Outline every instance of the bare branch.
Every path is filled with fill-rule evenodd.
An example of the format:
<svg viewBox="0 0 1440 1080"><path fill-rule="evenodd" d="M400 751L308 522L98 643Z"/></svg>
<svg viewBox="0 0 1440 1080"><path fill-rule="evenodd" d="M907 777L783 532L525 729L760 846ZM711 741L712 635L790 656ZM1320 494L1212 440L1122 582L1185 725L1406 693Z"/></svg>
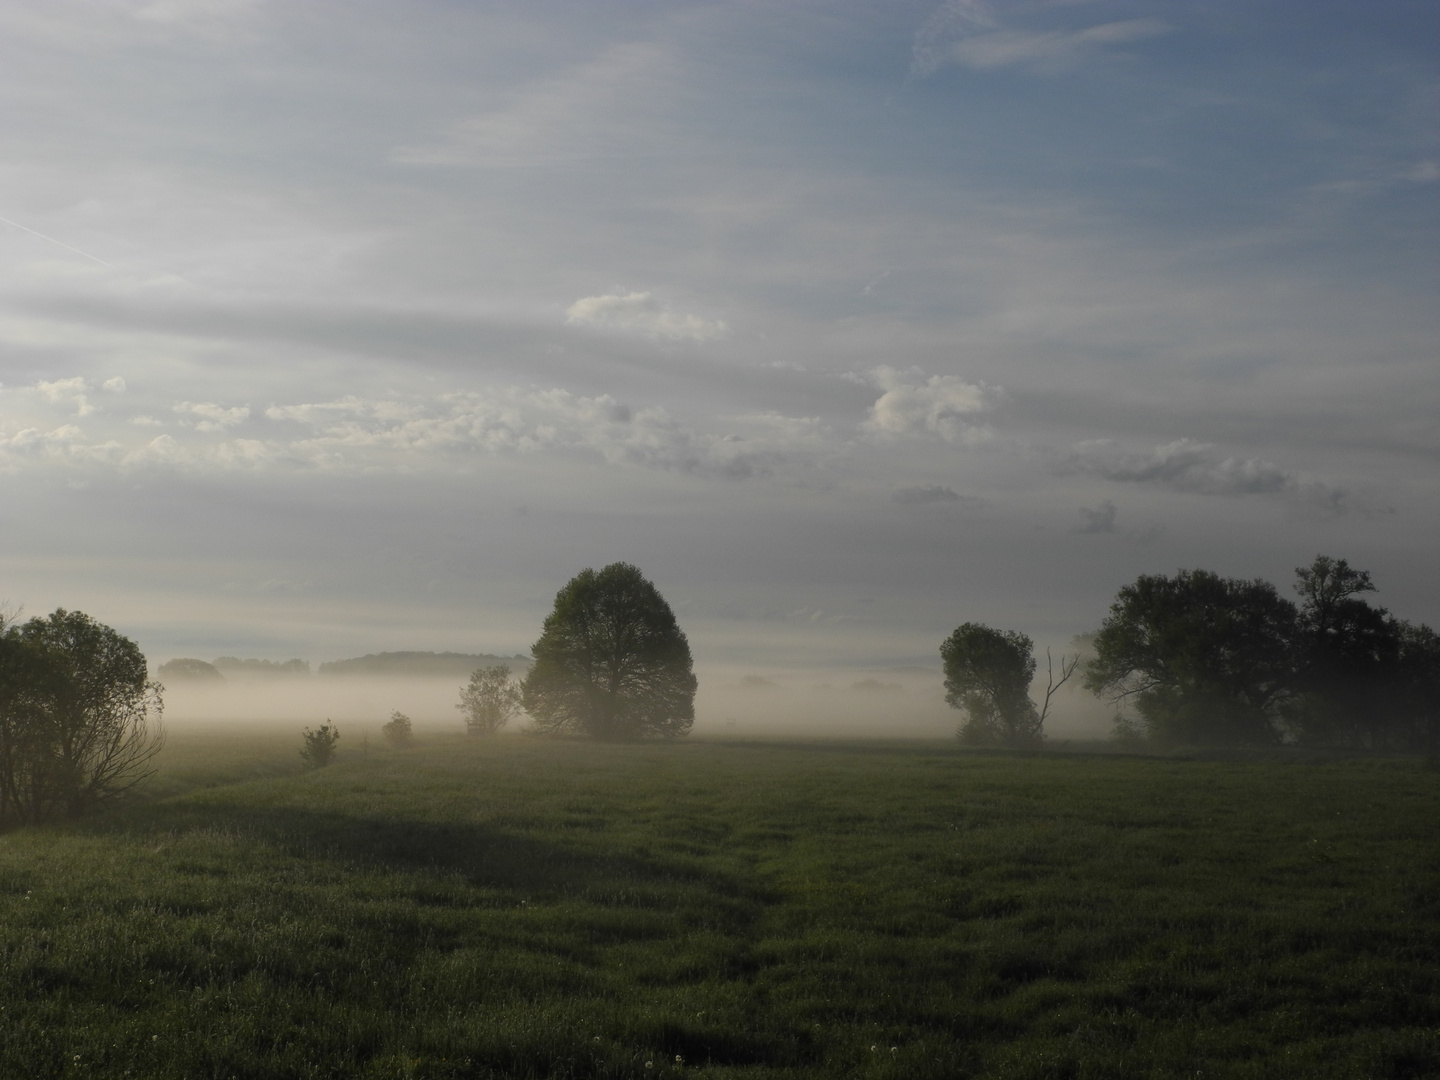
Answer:
<svg viewBox="0 0 1440 1080"><path fill-rule="evenodd" d="M1039 719L1042 726L1047 714L1053 695L1071 678L1078 668L1080 657L1078 653L1068 659L1063 652L1061 659L1061 676L1058 682L1054 679L1053 663L1050 649L1047 646L1047 687Z"/></svg>

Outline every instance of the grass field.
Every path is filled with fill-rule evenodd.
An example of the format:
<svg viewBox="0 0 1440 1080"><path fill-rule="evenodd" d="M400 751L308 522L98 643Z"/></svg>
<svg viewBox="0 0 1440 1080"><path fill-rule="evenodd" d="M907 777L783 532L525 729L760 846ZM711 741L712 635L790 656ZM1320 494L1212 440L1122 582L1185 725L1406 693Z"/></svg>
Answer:
<svg viewBox="0 0 1440 1080"><path fill-rule="evenodd" d="M456 738L348 759L317 773L297 774L299 736L174 737L150 801L84 824L18 830L0 837L0 1076L285 1077L1412 1077L1440 1075L1440 773L1409 762L1260 763L1170 760L1080 754L982 755L939 744L699 742L632 746Z"/></svg>

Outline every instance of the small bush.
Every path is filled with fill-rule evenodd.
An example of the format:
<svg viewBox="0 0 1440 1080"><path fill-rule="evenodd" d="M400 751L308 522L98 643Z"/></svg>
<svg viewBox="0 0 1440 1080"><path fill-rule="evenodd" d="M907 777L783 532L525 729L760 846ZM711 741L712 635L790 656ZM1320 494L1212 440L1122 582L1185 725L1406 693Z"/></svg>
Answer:
<svg viewBox="0 0 1440 1080"><path fill-rule="evenodd" d="M399 711L394 711L391 715L389 721L382 726L382 734L386 742L394 748L403 748L411 744L413 740L413 730L411 718Z"/></svg>
<svg viewBox="0 0 1440 1080"><path fill-rule="evenodd" d="M337 728L327 719L325 724L314 730L306 729L303 734L304 745L300 754L306 766L310 768L319 768L327 765L333 760L336 750L336 745L340 737Z"/></svg>

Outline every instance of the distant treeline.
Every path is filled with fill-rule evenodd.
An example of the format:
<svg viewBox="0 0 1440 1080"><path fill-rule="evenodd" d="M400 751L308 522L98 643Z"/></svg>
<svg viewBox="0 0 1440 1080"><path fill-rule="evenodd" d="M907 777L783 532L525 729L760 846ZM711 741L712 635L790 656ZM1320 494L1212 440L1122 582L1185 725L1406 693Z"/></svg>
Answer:
<svg viewBox="0 0 1440 1080"><path fill-rule="evenodd" d="M531 662L525 655L506 657L489 654L470 654L409 651L405 652L387 652L321 663L317 674L324 676L386 676L467 678L474 670L502 664L523 667ZM281 661L226 656L208 662L193 658L176 658L158 667L157 674L162 682L222 682L229 676L243 679L311 677L310 663L301 659Z"/></svg>
<svg viewBox="0 0 1440 1080"><path fill-rule="evenodd" d="M467 677L477 669L500 665L528 665L530 659L522 654L509 657L487 654L466 654L451 652L385 652L356 658L321 663L318 670L321 675L444 676Z"/></svg>

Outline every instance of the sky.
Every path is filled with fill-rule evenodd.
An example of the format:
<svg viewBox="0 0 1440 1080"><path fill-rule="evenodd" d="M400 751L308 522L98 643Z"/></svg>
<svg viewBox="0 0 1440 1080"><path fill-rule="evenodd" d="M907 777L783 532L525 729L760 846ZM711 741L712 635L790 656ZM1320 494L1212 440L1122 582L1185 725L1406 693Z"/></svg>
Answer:
<svg viewBox="0 0 1440 1080"><path fill-rule="evenodd" d="M1325 552L1373 572L1380 602L1401 617L1440 625L1440 473L1438 7L1430 0L989 0L712 0L407 0L0 0L0 598L30 615L79 608L135 639L152 660L230 655L321 660L399 649L524 653L565 581L619 559L639 565L674 606L702 672L928 664L955 625L978 620L1057 646L1099 625L1118 589L1141 575L1197 566L1290 589L1294 568Z"/></svg>

